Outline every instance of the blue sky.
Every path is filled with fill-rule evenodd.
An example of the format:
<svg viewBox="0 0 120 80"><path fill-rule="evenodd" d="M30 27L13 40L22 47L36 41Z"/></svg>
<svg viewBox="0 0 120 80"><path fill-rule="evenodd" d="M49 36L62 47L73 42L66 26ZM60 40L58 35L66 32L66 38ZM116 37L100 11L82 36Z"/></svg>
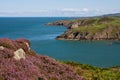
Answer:
<svg viewBox="0 0 120 80"><path fill-rule="evenodd" d="M0 0L0 16L13 16L11 17L16 16L14 17L19 16L92 16L105 14L114 13L119 13L120 11L120 0Z"/></svg>

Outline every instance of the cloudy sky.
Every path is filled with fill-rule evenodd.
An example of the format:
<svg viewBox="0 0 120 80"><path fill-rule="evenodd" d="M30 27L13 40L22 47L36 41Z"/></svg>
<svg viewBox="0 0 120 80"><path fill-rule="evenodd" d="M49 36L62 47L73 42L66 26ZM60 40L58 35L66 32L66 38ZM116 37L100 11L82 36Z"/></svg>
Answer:
<svg viewBox="0 0 120 80"><path fill-rule="evenodd" d="M52 17L57 16L55 17L66 16L70 16L68 17L77 16L81 17L86 16L93 16L105 14L114 13L119 13L120 11L120 0L0 0L0 17L4 17L8 16L10 17L14 17L18 16L19 17L24 16L22 17L26 16L30 16L34 17L38 16L47 17Z"/></svg>

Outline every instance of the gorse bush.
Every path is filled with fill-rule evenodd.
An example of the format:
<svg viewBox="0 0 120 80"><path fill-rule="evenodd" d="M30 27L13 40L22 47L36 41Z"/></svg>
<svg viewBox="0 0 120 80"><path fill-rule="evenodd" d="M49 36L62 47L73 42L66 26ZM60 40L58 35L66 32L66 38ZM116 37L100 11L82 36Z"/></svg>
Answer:
<svg viewBox="0 0 120 80"><path fill-rule="evenodd" d="M75 62L64 61L60 63L65 64L66 64L72 67L75 73L83 77L81 78L84 80L120 80L120 69L119 71L120 67L110 68L100 68L88 65L84 64L77 63Z"/></svg>

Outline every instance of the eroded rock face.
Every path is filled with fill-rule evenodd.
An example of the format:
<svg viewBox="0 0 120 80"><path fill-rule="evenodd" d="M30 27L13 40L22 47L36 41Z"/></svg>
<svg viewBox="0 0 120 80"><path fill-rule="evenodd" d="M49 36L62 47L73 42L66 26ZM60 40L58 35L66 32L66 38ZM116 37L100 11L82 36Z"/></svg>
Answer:
<svg viewBox="0 0 120 80"><path fill-rule="evenodd" d="M51 58L47 56L42 56L37 54L29 48L30 44L30 42L28 40L24 39L11 40L6 38L2 38L1 40L0 38L0 80L81 80L81 77L74 73L71 67L70 67L66 65L61 64L54 59Z"/></svg>
<svg viewBox="0 0 120 80"><path fill-rule="evenodd" d="M64 39L69 40L120 40L120 28L117 28L116 32L115 29L115 28L110 26L110 27L107 28L101 32L96 32L95 34L91 34L88 32L73 32L70 30L68 30L63 34L57 37L56 39L62 40L66 40Z"/></svg>
<svg viewBox="0 0 120 80"><path fill-rule="evenodd" d="M71 26L69 26L67 30L61 35L56 38L56 39L63 40L120 40L120 26L119 22L120 18L102 17L104 18L92 18L88 19L74 20L70 22L71 21L68 21ZM68 23L66 22L62 23L64 24Z"/></svg>
<svg viewBox="0 0 120 80"><path fill-rule="evenodd" d="M69 20L64 20L58 21L51 23L47 24L49 25L53 25L52 26L56 25L59 26L63 26L67 27L67 30L61 35L56 37L56 39L63 40L120 40L120 26L119 22L120 18L110 17L103 17L99 18L95 17L97 18L85 18L81 19ZM86 27L90 29L87 30L86 28L87 31L85 31L84 32L85 28L84 29L82 28L83 32L82 30L81 32L79 31L81 27L82 27ZM94 29L92 28L91 29L88 27L100 27L99 28L98 32L95 28ZM99 32L99 30L100 30L104 27L103 26L107 27L103 29L105 30L103 30ZM92 29L94 30L92 34L91 35L92 30L91 32ZM76 31L73 30L76 29ZM78 28L78 32L77 30Z"/></svg>

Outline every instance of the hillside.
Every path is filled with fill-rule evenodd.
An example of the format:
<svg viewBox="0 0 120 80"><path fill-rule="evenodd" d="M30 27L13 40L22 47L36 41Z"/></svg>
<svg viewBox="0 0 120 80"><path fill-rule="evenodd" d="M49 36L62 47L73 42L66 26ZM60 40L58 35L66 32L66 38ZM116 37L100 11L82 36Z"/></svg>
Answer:
<svg viewBox="0 0 120 80"><path fill-rule="evenodd" d="M116 67L106 68L100 68L93 66L85 64L75 63L77 62L71 62L65 61L61 63L66 64L72 67L75 73L81 76L82 78L82 80L120 80L120 67Z"/></svg>
<svg viewBox="0 0 120 80"><path fill-rule="evenodd" d="M30 49L30 42L28 40L24 39L11 40L6 38L2 38L1 40L0 38L0 80L81 80L81 77L75 73L74 74L73 69L65 64L61 64L57 61L56 60L51 58L47 56L44 56L36 54L35 52Z"/></svg>
<svg viewBox="0 0 120 80"><path fill-rule="evenodd" d="M61 35L56 38L56 39L65 40L63 39L70 40L120 40L120 18L114 17L95 17L91 18L80 19L70 20L66 20L66 21L64 20L58 21L51 23L48 24L51 25L59 25L66 26L68 29Z"/></svg>
<svg viewBox="0 0 120 80"><path fill-rule="evenodd" d="M104 68L100 68L92 66L86 64L82 64L74 62L62 61L57 61L54 59L47 56L39 55L30 49L30 43L28 40L24 39L11 40L6 38L1 38L0 41L0 80L119 80L120 78L120 67Z"/></svg>

